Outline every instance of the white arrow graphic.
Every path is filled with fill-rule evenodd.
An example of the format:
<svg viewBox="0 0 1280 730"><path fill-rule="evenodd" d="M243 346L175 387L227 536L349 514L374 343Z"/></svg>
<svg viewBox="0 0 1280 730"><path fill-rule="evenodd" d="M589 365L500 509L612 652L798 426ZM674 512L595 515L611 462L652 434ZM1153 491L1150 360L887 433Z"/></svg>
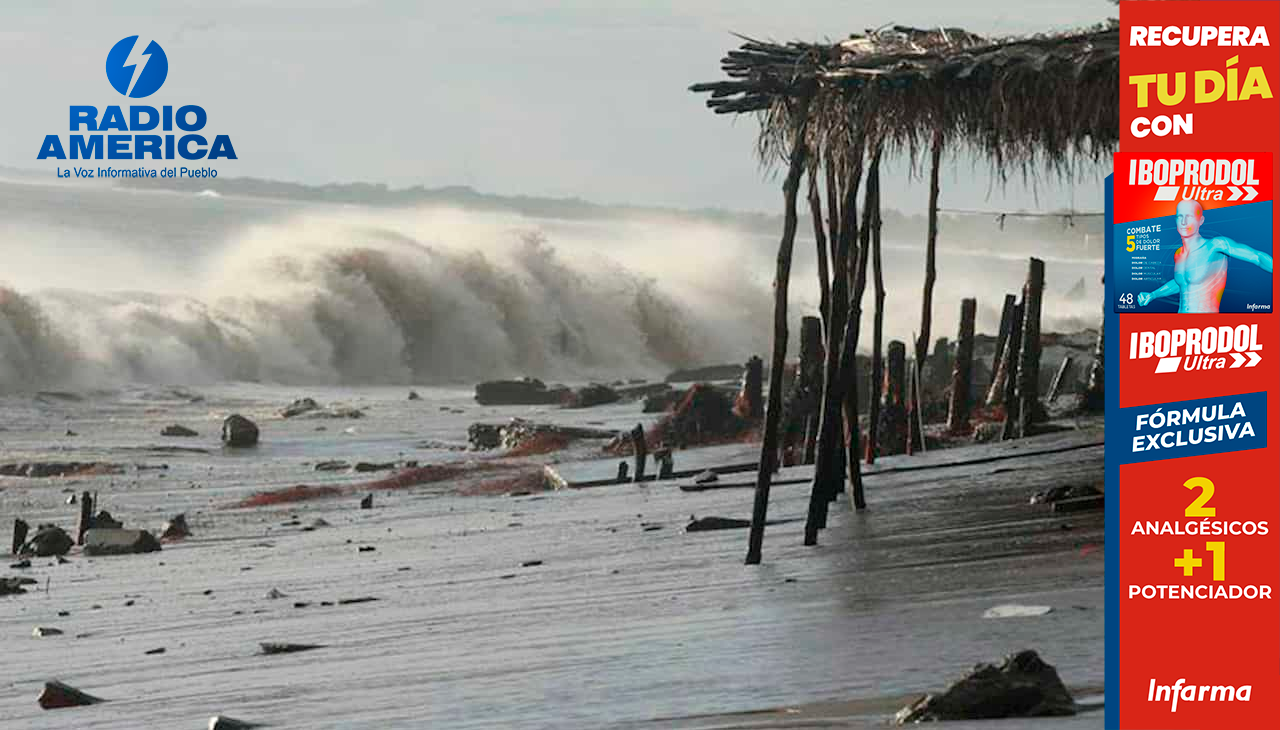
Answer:
<svg viewBox="0 0 1280 730"><path fill-rule="evenodd" d="M1233 363L1228 367L1232 369L1238 368L1242 366L1246 360L1245 356L1238 353L1233 352L1229 353L1233 359Z"/></svg>
<svg viewBox="0 0 1280 730"><path fill-rule="evenodd" d="M1245 186L1246 194L1243 201L1247 202L1252 200L1257 197L1258 193L1255 187L1249 186Z"/></svg>
<svg viewBox="0 0 1280 730"><path fill-rule="evenodd" d="M1250 360L1250 361L1246 367L1253 367L1257 365L1261 360L1261 356L1251 351L1246 353Z"/></svg>
<svg viewBox="0 0 1280 730"><path fill-rule="evenodd" d="M1233 185L1229 185L1228 187L1231 193L1231 194L1228 200L1230 201L1234 201L1239 199L1243 193L1241 189Z"/></svg>

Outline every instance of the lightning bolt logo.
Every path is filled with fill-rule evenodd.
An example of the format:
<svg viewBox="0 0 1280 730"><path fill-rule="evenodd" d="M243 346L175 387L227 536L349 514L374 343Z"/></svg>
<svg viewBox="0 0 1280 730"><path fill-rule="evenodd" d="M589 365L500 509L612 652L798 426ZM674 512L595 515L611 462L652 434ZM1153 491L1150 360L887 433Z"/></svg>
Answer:
<svg viewBox="0 0 1280 730"><path fill-rule="evenodd" d="M134 70L126 92L126 96L131 96L150 58L150 54L146 51L140 49L149 48L136 40L135 41L123 66L127 70L132 66Z"/></svg>
<svg viewBox="0 0 1280 730"><path fill-rule="evenodd" d="M112 86L120 93L130 98L145 98L158 91L167 77L168 67L167 57L162 47L153 40L149 42L140 41L139 36L135 35L122 39L113 46L107 57L106 69L108 78Z"/></svg>

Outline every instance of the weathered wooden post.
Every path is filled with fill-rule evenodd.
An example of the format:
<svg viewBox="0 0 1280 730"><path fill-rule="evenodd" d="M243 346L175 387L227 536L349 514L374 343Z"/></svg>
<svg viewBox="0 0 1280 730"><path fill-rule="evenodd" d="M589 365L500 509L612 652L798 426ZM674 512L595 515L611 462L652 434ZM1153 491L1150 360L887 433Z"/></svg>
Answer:
<svg viewBox="0 0 1280 730"><path fill-rule="evenodd" d="M783 230L777 257L777 269L775 278L774 331L770 381L750 532L746 564L757 564L761 561L763 538L771 480L778 449L778 429L783 404L782 385L788 335L787 308L791 262L798 219L797 210L797 195L808 152L806 139L808 99L790 111L796 118L788 171L783 187L785 205Z"/></svg>
<svg viewBox="0 0 1280 730"><path fill-rule="evenodd" d="M1055 375L1046 398L1047 403L1053 403L1057 399L1062 382L1064 378L1069 371L1073 363L1073 359L1071 355L1066 355L1061 363L1059 368Z"/></svg>
<svg viewBox="0 0 1280 730"><path fill-rule="evenodd" d="M972 380L972 363L976 307L976 299L968 298L962 300L956 355L952 376L951 395L948 416L948 430L954 434L967 433L970 429L969 421Z"/></svg>
<svg viewBox="0 0 1280 730"><path fill-rule="evenodd" d="M1103 412L1105 405L1104 337L1105 327L1100 326L1096 343L1093 361L1090 368L1086 392L1082 404L1082 412L1093 413Z"/></svg>
<svg viewBox="0 0 1280 730"><path fill-rule="evenodd" d="M95 507L95 500L93 495L87 491L81 493L80 506L80 512L77 530L77 536L76 545L84 545L84 535L87 530L91 528L92 524Z"/></svg>
<svg viewBox="0 0 1280 730"><path fill-rule="evenodd" d="M671 479L674 474L674 464L672 450L669 448L664 448L655 452L655 457L659 466L659 471L657 479L662 480Z"/></svg>
<svg viewBox="0 0 1280 730"><path fill-rule="evenodd" d="M639 483L643 481L645 473L648 451L644 430L642 424L637 424L630 432L630 437L633 445L635 466L634 471L633 482Z"/></svg>
<svg viewBox="0 0 1280 730"><path fill-rule="evenodd" d="M629 473L629 463L624 460L619 462L617 473L617 483L624 483L628 481Z"/></svg>
<svg viewBox="0 0 1280 730"><path fill-rule="evenodd" d="M25 544L30 525L20 518L15 518L13 531L12 550L13 555L18 555L22 547Z"/></svg>
<svg viewBox="0 0 1280 730"><path fill-rule="evenodd" d="M745 365L742 397L738 415L751 420L758 420L764 415L763 388L763 361L757 356L752 356Z"/></svg>
<svg viewBox="0 0 1280 730"><path fill-rule="evenodd" d="M905 381L906 367L906 343L894 339L888 343L883 400L880 411L879 440L878 454L898 454L906 451L908 443L908 430ZM876 454L868 454L870 464Z"/></svg>
<svg viewBox="0 0 1280 730"><path fill-rule="evenodd" d="M885 288L882 268L880 203L878 185L872 220L871 253L874 272L874 291L873 348L871 382L873 390L870 396L868 427L868 434L865 457L868 464L872 464L879 449L879 426L884 385L884 367L882 350Z"/></svg>
<svg viewBox="0 0 1280 730"><path fill-rule="evenodd" d="M1006 362L1010 332L1014 325L1014 314L1017 304L1017 297L1012 294L1005 294L995 351L992 362L992 380L985 401L986 406L990 408L1000 405L1004 402L1003 398L1008 369Z"/></svg>
<svg viewBox="0 0 1280 730"><path fill-rule="evenodd" d="M1019 399L1017 433L1020 438L1031 434L1033 422L1041 420L1043 416L1043 409L1038 396L1039 375L1041 355L1040 329L1041 309L1045 269L1043 260L1032 257L1029 263L1028 277L1024 290L1024 321L1021 340L1021 358L1019 363L1018 392Z"/></svg>
<svg viewBox="0 0 1280 730"><path fill-rule="evenodd" d="M1015 425L1017 421L1018 403L1016 396L1016 385L1020 359L1018 355L1021 348L1024 303L1018 303L1014 309L1012 323L1008 339L1006 341L1006 354L1000 367L1005 370L1003 383L1004 391L1002 398L1005 414L1001 436L1001 440L1012 439L1015 434Z"/></svg>
<svg viewBox="0 0 1280 730"><path fill-rule="evenodd" d="M936 246L938 231L939 172L943 145L943 135L941 129L935 129L932 142L930 165L930 179L927 238L926 243L925 272L921 310L921 329L914 341L914 372L911 382L920 382L923 378L923 368L927 358L931 332L933 291L936 280ZM908 406L908 434L907 452L911 452L922 437L916 424L923 419L911 417L919 405L918 391L914 391Z"/></svg>
<svg viewBox="0 0 1280 730"><path fill-rule="evenodd" d="M824 356L822 336L822 321L818 318L806 315L801 322L800 345L800 365L799 369L802 386L809 397L806 402L815 406L805 417L801 426L803 442L803 464L810 464L814 462L818 431L820 424L820 400L822 388L822 372Z"/></svg>

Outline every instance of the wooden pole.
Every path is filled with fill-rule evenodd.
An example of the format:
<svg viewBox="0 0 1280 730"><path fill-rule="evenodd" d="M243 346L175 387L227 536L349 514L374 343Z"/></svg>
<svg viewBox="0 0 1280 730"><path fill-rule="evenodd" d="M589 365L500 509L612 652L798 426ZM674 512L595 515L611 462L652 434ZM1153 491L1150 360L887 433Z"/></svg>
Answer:
<svg viewBox="0 0 1280 730"><path fill-rule="evenodd" d="M1105 323L1099 325L1093 361L1090 367L1086 392L1081 404L1081 410L1086 413L1095 413L1102 412L1105 407L1104 337L1105 331ZM1104 298L1104 323L1106 302ZM1105 285L1105 275L1102 281Z"/></svg>
<svg viewBox="0 0 1280 730"><path fill-rule="evenodd" d="M15 518L14 523L12 543L12 554L16 556L20 553L22 546L25 544L30 525L20 518Z"/></svg>
<svg viewBox="0 0 1280 730"><path fill-rule="evenodd" d="M790 271L797 225L797 204L798 190L807 154L806 135L807 101L799 110L793 111L801 121L797 123L791 149L788 173L783 184L784 200L784 226L777 257L777 269L775 279L774 336L769 388L764 430L760 456L746 564L759 564L762 556L762 546L773 467L777 456L778 427L783 404L782 383L788 338L787 311Z"/></svg>
<svg viewBox="0 0 1280 730"><path fill-rule="evenodd" d="M638 424L631 430L630 435L634 450L634 462L635 466L634 470L633 481L637 483L642 482L645 474L648 450L644 430L642 424Z"/></svg>
<svg viewBox="0 0 1280 730"><path fill-rule="evenodd" d="M898 454L906 451L909 441L909 431L906 389L906 343L895 340L888 343L886 361L883 395L880 411L878 433L878 454ZM875 452L868 455L874 458Z"/></svg>
<svg viewBox="0 0 1280 730"><path fill-rule="evenodd" d="M849 440L848 487L854 507L860 510L866 507L860 468L860 461L857 457L860 437L860 430L858 418L857 365L856 349L860 338L861 305L866 283L867 264L870 242L869 234L865 230L860 238L860 246L856 278L841 356L842 375L852 396L846 402L846 426ZM882 147L877 143L868 171L867 198L866 206L875 210L878 218L880 196L879 185L879 166ZM864 214L864 228L869 223L868 218Z"/></svg>
<svg viewBox="0 0 1280 730"><path fill-rule="evenodd" d="M84 545L84 533L90 528L93 518L95 503L94 495L87 491L81 493L80 508L80 514L77 529L77 536L76 545Z"/></svg>
<svg viewBox="0 0 1280 730"><path fill-rule="evenodd" d="M845 470L843 462L844 448L841 442L841 407L844 400L841 376L841 346L847 323L850 251L857 233L856 198L862 175L861 144L855 147L855 156L851 161L850 177L841 184L843 201L839 208L838 236L831 243L836 247L832 257L831 315L825 324L827 333L823 379L822 404L820 409L814 473L804 540L805 545L816 545L817 532L825 522L823 513L829 495L842 489ZM834 164L832 160L827 161L829 168Z"/></svg>
<svg viewBox="0 0 1280 730"><path fill-rule="evenodd" d="M809 170L808 198L816 245L820 300L820 312L824 322L829 315L830 301L830 274L828 266L827 244L820 198L816 179L818 166L816 165Z"/></svg>
<svg viewBox="0 0 1280 730"><path fill-rule="evenodd" d="M1017 297L1012 294L1005 294L1002 310L1001 319L992 366L993 377L985 401L987 407L994 407L1003 403L1004 386L1007 375L1007 347L1011 330L1014 325L1014 313L1017 303Z"/></svg>
<svg viewBox="0 0 1280 730"><path fill-rule="evenodd" d="M1030 435L1033 422L1041 420L1043 409L1038 396L1039 375L1041 355L1040 329L1041 305L1044 283L1044 261L1031 257L1029 264L1028 276L1024 295L1025 305L1023 314L1024 320L1021 342L1021 358L1019 364L1018 393L1019 401L1017 431L1019 437Z"/></svg>
<svg viewBox="0 0 1280 730"><path fill-rule="evenodd" d="M883 329L885 289L882 267L881 232L881 216L878 183L877 179L875 204L872 209L871 254L874 273L874 300L873 341L871 384L873 389L870 395L867 444L865 450L866 463L872 464L879 449L879 424L881 412L881 404L884 394Z"/></svg>
<svg viewBox="0 0 1280 730"><path fill-rule="evenodd" d="M957 353L952 373L951 394L948 417L948 431L954 434L968 433L970 429L969 417L972 382L972 360L974 345L974 323L976 312L976 299L967 298L962 300L957 345Z"/></svg>
<svg viewBox="0 0 1280 730"><path fill-rule="evenodd" d="M800 353L800 365L799 369L802 387L806 395L820 394L822 381L824 356L822 338L822 321L815 317L807 316L801 320ZM806 397L806 401L816 406L803 416L802 428L804 441L802 463L808 464L814 463L818 429L820 425L820 404L816 398L810 400Z"/></svg>
<svg viewBox="0 0 1280 730"><path fill-rule="evenodd" d="M1046 398L1048 403L1053 403L1057 399L1064 377L1069 371L1073 363L1073 359L1071 355L1066 355L1061 363L1059 368L1055 375Z"/></svg>
<svg viewBox="0 0 1280 730"><path fill-rule="evenodd" d="M740 415L754 421L762 417L764 409L763 394L763 362L758 356L752 356L745 365L743 392L745 402Z"/></svg>
<svg viewBox="0 0 1280 730"><path fill-rule="evenodd" d="M1020 303L1015 306L1009 337L1006 342L1006 352L1002 366L1005 371L1003 385L1004 389L1003 400L1005 412L1005 418L1000 439L1005 440L1013 438L1015 434L1014 425L1017 421L1018 403L1016 396L1016 387L1020 358L1018 354L1020 352L1023 326L1023 310L1026 303Z"/></svg>
<svg viewBox="0 0 1280 730"><path fill-rule="evenodd" d="M935 130L932 142L930 165L930 178L927 239L926 244L925 272L921 310L921 329L919 335L915 340L915 366L917 373L912 382L919 382L922 369L927 358L931 335L931 324L933 293L936 280L936 247L938 228L939 171L943 146L943 138L940 130ZM910 430L910 443L915 444L921 436L913 425L909 425ZM914 424L917 420L908 417L909 424Z"/></svg>

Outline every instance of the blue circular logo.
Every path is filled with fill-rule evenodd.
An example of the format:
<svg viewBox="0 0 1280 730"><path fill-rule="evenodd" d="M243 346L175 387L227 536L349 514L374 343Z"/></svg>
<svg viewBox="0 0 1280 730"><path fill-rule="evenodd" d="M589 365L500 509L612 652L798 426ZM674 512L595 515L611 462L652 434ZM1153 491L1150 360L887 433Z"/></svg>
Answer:
<svg viewBox="0 0 1280 730"><path fill-rule="evenodd" d="M113 46L106 59L106 72L111 85L121 94L131 98L146 98L160 89L167 77L168 65L167 56L161 47L153 40L143 49L137 48L138 35L124 38Z"/></svg>

